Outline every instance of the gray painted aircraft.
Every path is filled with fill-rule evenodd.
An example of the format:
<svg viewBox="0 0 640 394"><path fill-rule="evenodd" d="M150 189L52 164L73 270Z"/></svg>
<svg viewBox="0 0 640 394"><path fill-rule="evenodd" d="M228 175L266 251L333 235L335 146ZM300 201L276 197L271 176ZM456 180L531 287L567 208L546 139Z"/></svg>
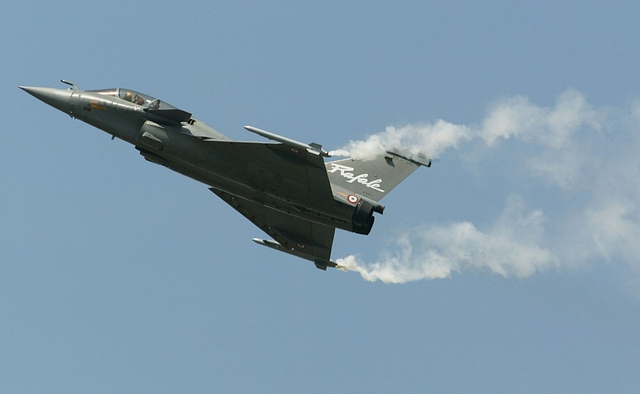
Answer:
<svg viewBox="0 0 640 394"><path fill-rule="evenodd" d="M273 141L264 143L233 141L194 118L191 114L156 98L128 89L121 88L83 91L71 82L61 80L72 88L62 89L35 87L19 87L33 96L55 108L100 129L133 145L146 160L163 166L208 185L210 190L274 239L270 240L253 238L256 243L311 261L320 269L339 266L330 258L335 228L368 235L374 223L374 213L382 214L385 207L378 202L403 180L421 165L429 167L432 163L428 158L391 151L372 160L344 159L325 163L324 158L331 156L317 143L306 144L250 126L244 126L247 130Z"/></svg>

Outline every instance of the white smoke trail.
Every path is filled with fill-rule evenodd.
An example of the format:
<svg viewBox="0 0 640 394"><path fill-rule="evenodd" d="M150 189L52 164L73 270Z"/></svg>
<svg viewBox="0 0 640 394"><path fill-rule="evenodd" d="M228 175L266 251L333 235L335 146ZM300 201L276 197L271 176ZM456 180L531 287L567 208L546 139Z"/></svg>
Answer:
<svg viewBox="0 0 640 394"><path fill-rule="evenodd" d="M561 94L554 109L535 106L525 96L516 96L496 103L480 127L476 126L456 125L440 119L433 124L407 125L402 127L388 126L384 132L369 136L365 141L350 141L347 146L330 152L332 155L347 156L364 159L373 158L391 149L413 149L430 158L436 158L449 148L457 148L460 143L480 138L489 146L494 146L499 139L519 138L526 142L535 140L545 146L556 149L566 148L572 135L581 127L585 125L599 131L602 127L601 122L606 112L592 109L581 94L573 89Z"/></svg>
<svg viewBox="0 0 640 394"><path fill-rule="evenodd" d="M504 276L526 277L534 273L559 264L559 259L549 250L539 246L543 233L543 215L541 211L524 212L524 203L520 197L510 196L507 201L507 206L492 228L485 232L479 231L472 223L464 222L407 231L396 240L397 250L393 255L388 255L383 261L370 265L365 265L353 255L337 260L338 264L349 270L357 271L368 281L380 280L387 283L401 283L413 280L443 278L448 277L454 272L459 272L465 269L480 269Z"/></svg>
<svg viewBox="0 0 640 394"><path fill-rule="evenodd" d="M442 120L429 124L388 127L384 132L371 136L364 141L353 141L337 152L353 157L368 158L387 150L410 147L414 154L418 152L435 159L450 147L456 149L464 143L484 147L483 152L494 155L501 154L501 142L510 139L527 147L527 155L518 158L527 170L528 182L540 181L557 186L555 193L549 197L571 202L566 209L546 218L541 210L526 211L524 199L515 195L509 196L504 210L491 227L480 229L470 222L451 223L406 230L397 239L394 247L375 263L369 265L352 254L336 261L346 269L359 272L364 279L395 283L424 279L442 278L467 270L482 270L504 276L525 277L552 267L578 266L586 261L618 259L640 269L640 181L640 107L637 103L629 110L591 107L579 92L571 89L558 97L555 107L539 107L521 95L496 102L479 125L456 125ZM552 224L552 231L544 229L547 222Z"/></svg>
<svg viewBox="0 0 640 394"><path fill-rule="evenodd" d="M457 147L460 141L471 139L472 131L468 126L462 126L439 120L435 124L409 125L398 128L391 126L387 127L385 132L370 136L366 141L351 141L347 147L330 152L330 154L338 156L347 156L365 159L371 159L382 154L391 149L409 150L413 153L420 153L430 158L437 158L442 152L451 147Z"/></svg>

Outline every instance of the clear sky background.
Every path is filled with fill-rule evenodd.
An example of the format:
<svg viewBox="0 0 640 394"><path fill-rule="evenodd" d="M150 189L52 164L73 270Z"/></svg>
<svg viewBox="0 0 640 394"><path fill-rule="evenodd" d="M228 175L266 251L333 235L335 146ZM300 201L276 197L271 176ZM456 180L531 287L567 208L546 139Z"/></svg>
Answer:
<svg viewBox="0 0 640 394"><path fill-rule="evenodd" d="M4 2L0 13L0 69L2 136L0 147L0 392L22 393L271 392L410 392L633 393L640 387L640 43L639 1L256 2ZM387 207L368 237L337 231L333 254L358 266L361 273L317 269L310 263L251 243L263 233L199 183L145 161L133 147L45 105L18 89L18 85L60 87L64 77L84 89L127 87L158 97L186 111L233 139L260 140L241 127L252 125L305 142L318 142L328 149L355 149L351 141L369 141L370 136L418 145L439 159L431 168L421 168L382 201Z"/></svg>

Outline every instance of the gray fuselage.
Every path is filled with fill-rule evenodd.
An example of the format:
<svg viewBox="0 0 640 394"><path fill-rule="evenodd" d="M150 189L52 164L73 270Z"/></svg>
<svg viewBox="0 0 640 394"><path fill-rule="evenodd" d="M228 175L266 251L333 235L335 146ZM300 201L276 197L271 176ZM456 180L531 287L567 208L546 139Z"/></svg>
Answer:
<svg viewBox="0 0 640 394"><path fill-rule="evenodd" d="M325 195L314 197L313 185L306 187L288 181L286 173L277 175L282 179L268 181L284 187L264 187L270 183L260 179L274 175L261 173L259 160L255 163L251 158L237 157L230 153L209 148L203 141L230 141L227 137L187 113L158 100L160 108L150 111L155 99L128 89L113 89L89 91L37 88L50 90L56 102L50 104L73 117L87 123L134 145L146 159L232 195L255 202L284 213L322 224L350 231L364 233L353 224L354 204L348 201L344 192L332 193L334 198ZM136 102L135 97L141 98Z"/></svg>

